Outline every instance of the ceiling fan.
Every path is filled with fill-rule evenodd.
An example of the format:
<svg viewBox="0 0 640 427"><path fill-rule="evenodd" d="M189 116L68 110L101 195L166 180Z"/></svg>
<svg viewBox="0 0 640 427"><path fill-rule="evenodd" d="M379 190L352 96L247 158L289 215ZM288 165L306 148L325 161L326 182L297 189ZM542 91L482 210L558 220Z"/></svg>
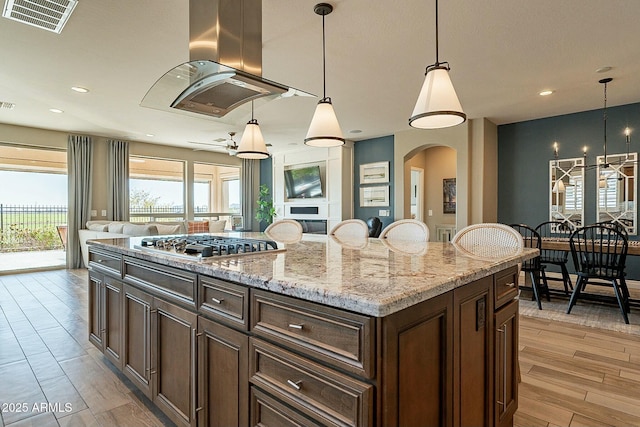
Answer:
<svg viewBox="0 0 640 427"><path fill-rule="evenodd" d="M223 148L231 156L235 156L238 150L238 146L237 142L233 139L237 132L232 131L228 132L229 138L218 138L210 142L206 143L193 141L189 141L190 144L194 144L210 148L210 150L207 150L207 148L194 148L193 151L221 151ZM273 145L268 143L265 146L270 147ZM222 144L224 141L224 145Z"/></svg>

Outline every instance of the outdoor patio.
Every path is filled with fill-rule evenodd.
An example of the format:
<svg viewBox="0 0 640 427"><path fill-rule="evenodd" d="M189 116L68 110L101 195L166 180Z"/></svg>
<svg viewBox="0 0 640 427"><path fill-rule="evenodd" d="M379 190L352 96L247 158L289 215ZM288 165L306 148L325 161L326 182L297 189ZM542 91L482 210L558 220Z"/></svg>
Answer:
<svg viewBox="0 0 640 427"><path fill-rule="evenodd" d="M5 274L14 273L26 270L46 270L66 267L66 252L63 250L47 250L45 251L13 252L0 253L0 274Z"/></svg>

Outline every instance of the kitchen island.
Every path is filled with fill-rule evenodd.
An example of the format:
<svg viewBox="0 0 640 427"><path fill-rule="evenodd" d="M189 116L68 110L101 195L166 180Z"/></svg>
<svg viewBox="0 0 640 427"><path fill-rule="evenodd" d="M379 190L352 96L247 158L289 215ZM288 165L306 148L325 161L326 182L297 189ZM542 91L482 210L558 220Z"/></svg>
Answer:
<svg viewBox="0 0 640 427"><path fill-rule="evenodd" d="M278 250L237 256L202 258L164 253L140 247L140 238L102 240L89 243L90 311L89 340L177 425L385 425L510 425L517 405L517 264L538 254L536 249L478 257L462 252L449 243L432 242L391 245L375 238L365 242L338 242L326 236L306 236L298 244L278 244ZM265 238L262 233L229 233L250 238Z"/></svg>

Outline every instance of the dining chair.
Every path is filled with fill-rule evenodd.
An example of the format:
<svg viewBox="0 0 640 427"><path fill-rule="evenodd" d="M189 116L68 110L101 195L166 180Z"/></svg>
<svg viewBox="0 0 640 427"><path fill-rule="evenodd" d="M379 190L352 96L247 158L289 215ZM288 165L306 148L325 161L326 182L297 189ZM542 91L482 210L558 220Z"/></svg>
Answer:
<svg viewBox="0 0 640 427"><path fill-rule="evenodd" d="M522 237L518 231L508 225L497 223L481 223L467 226L459 230L452 238L451 243L465 251L475 256L486 258L494 258L506 253L514 253L522 250L524 246L524 242Z"/></svg>
<svg viewBox="0 0 640 427"><path fill-rule="evenodd" d="M564 250L544 249L544 239L564 239L568 240L574 228L569 222L563 221L546 221L535 227L535 231L539 234L543 242L540 259L542 266L553 265L558 266L561 270L562 278L558 279L553 277L547 277L547 280L562 280L566 296L569 295L569 290L574 288L573 287L567 267L569 252Z"/></svg>
<svg viewBox="0 0 640 427"><path fill-rule="evenodd" d="M528 272L531 283L531 288L527 286L519 286L520 289L532 290L533 296L540 310L542 309L541 298L544 294L550 302L550 296L547 278L545 272L545 266L541 262L541 257L539 256L525 261L521 265L521 269L526 275ZM523 239L524 247L531 248L535 248L541 251L542 239L538 232L534 229L524 224L510 224L512 228L519 232Z"/></svg>
<svg viewBox="0 0 640 427"><path fill-rule="evenodd" d="M625 280L625 267L628 248L628 241L626 235L620 230L607 224L600 223L587 226L575 230L570 237L569 241L573 260L577 274L577 280L570 299L567 314L569 314L576 303L581 297L587 298L583 293L586 284L613 287L615 298L626 324L630 323L627 314L630 310L629 292ZM604 296L595 296L591 295L591 299L605 300Z"/></svg>
<svg viewBox="0 0 640 427"><path fill-rule="evenodd" d="M338 238L349 238L368 239L369 235L369 230L366 222L360 219L348 219L340 222L334 226L331 230L329 234Z"/></svg>
<svg viewBox="0 0 640 427"><path fill-rule="evenodd" d="M429 240L429 228L424 222L413 219L402 219L394 222L385 228L381 233L379 239L414 241L420 241L425 242Z"/></svg>
<svg viewBox="0 0 640 427"><path fill-rule="evenodd" d="M300 241L303 235L303 229L301 225L298 221L291 219L282 219L274 222L265 229L264 233L272 239L286 243L294 243Z"/></svg>

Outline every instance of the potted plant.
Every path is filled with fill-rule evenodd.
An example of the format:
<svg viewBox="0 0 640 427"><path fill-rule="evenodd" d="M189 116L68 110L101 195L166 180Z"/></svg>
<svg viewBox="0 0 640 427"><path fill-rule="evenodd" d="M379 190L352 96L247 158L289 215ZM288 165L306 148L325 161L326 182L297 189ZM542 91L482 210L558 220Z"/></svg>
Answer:
<svg viewBox="0 0 640 427"><path fill-rule="evenodd" d="M263 221L268 225L272 223L276 212L275 208L274 208L272 199L269 193L269 189L267 185L263 184L260 187L257 202L256 214L255 218L261 225Z"/></svg>

